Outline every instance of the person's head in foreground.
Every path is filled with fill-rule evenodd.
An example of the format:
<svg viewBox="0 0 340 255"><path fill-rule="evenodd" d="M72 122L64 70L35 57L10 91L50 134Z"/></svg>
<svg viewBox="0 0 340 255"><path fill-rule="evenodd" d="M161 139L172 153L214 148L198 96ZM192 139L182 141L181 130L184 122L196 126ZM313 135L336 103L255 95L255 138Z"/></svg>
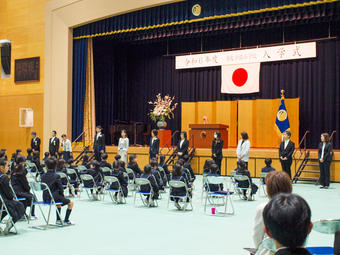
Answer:
<svg viewBox="0 0 340 255"><path fill-rule="evenodd" d="M288 249L293 252L299 248L303 248L305 241L313 226L311 219L311 211L309 206L303 198L295 194L281 193L273 197L264 209L263 216L265 227L265 232L274 240L277 249Z"/></svg>
<svg viewBox="0 0 340 255"><path fill-rule="evenodd" d="M287 173L282 171L273 171L268 173L265 179L266 186L266 190L269 198L271 199L272 198L276 195L280 193L292 193L292 184L290 179Z"/></svg>

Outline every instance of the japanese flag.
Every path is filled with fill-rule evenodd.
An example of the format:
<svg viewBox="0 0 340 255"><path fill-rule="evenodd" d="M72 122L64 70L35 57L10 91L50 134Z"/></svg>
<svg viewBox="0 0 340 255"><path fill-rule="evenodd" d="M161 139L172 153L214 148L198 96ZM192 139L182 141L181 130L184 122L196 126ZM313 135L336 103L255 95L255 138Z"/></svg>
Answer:
<svg viewBox="0 0 340 255"><path fill-rule="evenodd" d="M222 74L221 89L221 93L236 94L241 94L254 93L259 92L259 81L260 67L260 63L250 63L248 64L226 65L222 66Z"/></svg>

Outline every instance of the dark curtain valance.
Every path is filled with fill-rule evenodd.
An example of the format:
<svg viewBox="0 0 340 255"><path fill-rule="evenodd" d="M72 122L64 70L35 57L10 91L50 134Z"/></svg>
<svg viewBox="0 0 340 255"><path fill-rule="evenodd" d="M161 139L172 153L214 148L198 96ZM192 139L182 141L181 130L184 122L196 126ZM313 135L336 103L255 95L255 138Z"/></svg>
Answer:
<svg viewBox="0 0 340 255"><path fill-rule="evenodd" d="M149 39L150 34L157 33L157 37L173 36L174 33L181 34L198 32L202 32L201 29L220 30L244 28L255 26L261 26L274 23L299 22L305 22L317 19L322 19L322 21L338 19L340 11L340 2L337 0L321 0L317 1L307 0L221 0L198 1L190 0L177 3L154 7L109 18L85 25L74 29L73 34L75 39L79 39L88 37L111 36L123 36L127 34L133 33L137 34L137 39ZM192 7L197 3L201 5L202 11L200 15L196 17L192 13Z"/></svg>

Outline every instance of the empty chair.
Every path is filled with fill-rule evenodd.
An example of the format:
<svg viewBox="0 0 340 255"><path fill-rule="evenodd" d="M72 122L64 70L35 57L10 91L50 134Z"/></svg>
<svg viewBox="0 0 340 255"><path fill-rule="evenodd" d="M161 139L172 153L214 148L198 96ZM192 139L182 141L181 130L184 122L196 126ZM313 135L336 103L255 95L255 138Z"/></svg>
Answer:
<svg viewBox="0 0 340 255"><path fill-rule="evenodd" d="M205 201L204 210L206 212L208 201L211 206L211 208L214 208L214 214L221 214L226 215L231 214L232 216L235 212L233 204L231 197L234 193L234 192L227 190L223 190L224 181L224 177L211 176L207 176L206 179L206 189L207 189ZM217 208L221 205L225 207L223 212L218 212ZM231 211L227 212L228 199L231 206ZM222 199L222 204L218 202Z"/></svg>

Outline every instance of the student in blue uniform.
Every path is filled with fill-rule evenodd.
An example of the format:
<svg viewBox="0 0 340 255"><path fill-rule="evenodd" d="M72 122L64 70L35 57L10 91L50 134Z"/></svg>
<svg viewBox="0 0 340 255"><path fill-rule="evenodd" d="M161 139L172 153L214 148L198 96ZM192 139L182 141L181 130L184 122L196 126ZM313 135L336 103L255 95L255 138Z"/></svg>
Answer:
<svg viewBox="0 0 340 255"><path fill-rule="evenodd" d="M10 216L11 216L14 223L15 223L23 217L25 212L25 209L23 204L17 201L14 201L14 195L9 185L9 179L7 175L6 174L8 171L8 164L6 160L2 159L0 161L0 193L9 212ZM12 228L13 226L12 222L7 222L5 229L3 231L0 227L0 233L8 234ZM2 220L7 214L4 210L2 213Z"/></svg>
<svg viewBox="0 0 340 255"><path fill-rule="evenodd" d="M271 165L272 163L272 159L270 158L266 158L265 160L265 164L266 166L262 168L262 171L260 172L264 173L268 173L272 171L275 171L274 167L273 169ZM262 180L263 184L265 184L265 180L263 177Z"/></svg>
<svg viewBox="0 0 340 255"><path fill-rule="evenodd" d="M112 168L111 164L107 161L108 157L107 153L102 153L101 156L100 167L107 167L111 169L112 169Z"/></svg>
<svg viewBox="0 0 340 255"><path fill-rule="evenodd" d="M63 204L57 206L58 211L56 214L56 224L61 224L60 214L61 212L61 207L66 205L68 206L66 212L64 220L64 224L68 225L73 224L69 219L74 203L70 200L64 197L63 188L59 175L55 173L56 165L57 165L57 161L55 157L51 157L46 160L45 164L47 169L47 173L43 174L41 178L42 183L46 183L49 188L55 201L55 202L59 202ZM43 194L43 198L44 202L50 202L51 198L48 192L44 190Z"/></svg>
<svg viewBox="0 0 340 255"><path fill-rule="evenodd" d="M183 156L184 163L183 168L185 168L189 170L190 174L190 176L191 182L195 182L193 181L197 178L196 177L193 171L193 170L189 161L189 157L190 156L187 155Z"/></svg>
<svg viewBox="0 0 340 255"><path fill-rule="evenodd" d="M17 159L17 163L11 176L11 183L17 197L21 198L25 198L26 199L21 201L24 206L25 210L25 212L27 207L31 207L31 214L32 218L36 218L35 215L35 207L32 203L34 199L33 195L30 191L30 187L27 179L26 176L24 164L25 164L25 158L22 156L18 156Z"/></svg>
<svg viewBox="0 0 340 255"><path fill-rule="evenodd" d="M239 168L235 172L239 175L245 175L249 177L250 183L247 181L242 181L238 182L238 186L244 188L249 188L247 187L251 186L251 192L250 197L247 197L246 192L246 190L243 190L243 199L246 200L253 200L253 195L256 194L256 193L258 189L257 185L253 183L251 178L250 173L247 169L247 165L244 161L240 160L241 161L238 161Z"/></svg>
<svg viewBox="0 0 340 255"><path fill-rule="evenodd" d="M154 194L154 196L150 199L149 195L147 198L151 206L154 206L154 200L159 198L159 188L155 178L153 174L152 173L152 169L151 165L147 165L144 167L144 171L142 175L141 174L141 178L144 178L149 180L153 190ZM141 191L144 192L150 192L150 187L145 185L144 185L142 186L141 187Z"/></svg>
<svg viewBox="0 0 340 255"><path fill-rule="evenodd" d="M213 176L218 177L220 176L219 172L219 168L217 164L212 164L210 167L210 172L206 175L209 176ZM216 191L220 191L223 190L223 184L220 185L216 184L209 184L209 190L212 192Z"/></svg>
<svg viewBox="0 0 340 255"><path fill-rule="evenodd" d="M32 161L33 157L32 156L32 152L33 152L31 148L28 148L27 151L27 155L26 160L28 161Z"/></svg>
<svg viewBox="0 0 340 255"><path fill-rule="evenodd" d="M138 163L137 155L133 154L129 156L129 162L127 166L127 168L129 168L133 170L136 178L138 178L142 173L141 169L139 168Z"/></svg>
<svg viewBox="0 0 340 255"><path fill-rule="evenodd" d="M121 186L124 197L127 197L128 193L128 182L126 178L124 176L124 170L123 172L120 166L120 163L117 161L113 163L113 170L111 175L115 177L119 180L120 186ZM118 187L114 182L110 188L114 189L118 189ZM115 195L115 199L118 201L117 195L118 197L118 191Z"/></svg>
<svg viewBox="0 0 340 255"><path fill-rule="evenodd" d="M168 168L168 166L165 162L166 157L164 156L166 155L160 155L160 159L159 166L161 166L164 170L166 174L168 180L170 180L170 172Z"/></svg>
<svg viewBox="0 0 340 255"><path fill-rule="evenodd" d="M159 171L158 167L158 163L156 159L154 159L150 161L150 164L152 168L152 174L153 174L155 178L160 191L164 191L164 182L162 178L161 177L160 171Z"/></svg>
<svg viewBox="0 0 340 255"><path fill-rule="evenodd" d="M183 169L181 165L177 163L176 163L173 168L172 174L171 176L171 180L184 182L187 186L190 197L192 196L191 192L189 188L189 184L184 176L182 171ZM170 193L171 195L176 196L182 196L186 194L186 192L185 188L171 188ZM172 200L175 200L175 205L179 210L183 209L179 203L179 198L178 198L173 199L172 197Z"/></svg>

